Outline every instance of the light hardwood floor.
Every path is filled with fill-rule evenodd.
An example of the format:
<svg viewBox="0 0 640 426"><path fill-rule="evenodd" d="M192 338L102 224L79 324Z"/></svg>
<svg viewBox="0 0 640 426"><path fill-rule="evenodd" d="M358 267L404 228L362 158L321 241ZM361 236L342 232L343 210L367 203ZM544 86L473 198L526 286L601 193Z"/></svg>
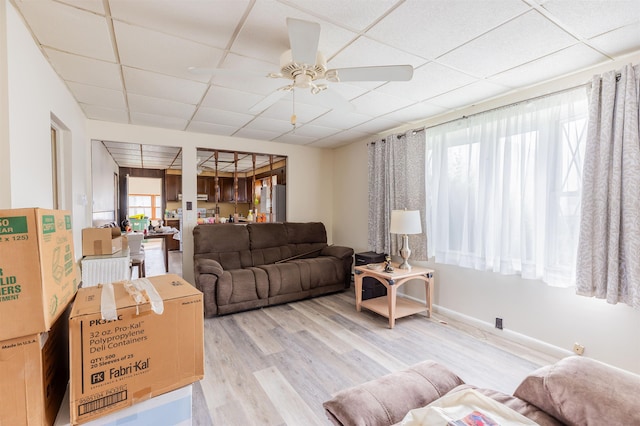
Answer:
<svg viewBox="0 0 640 426"><path fill-rule="evenodd" d="M447 366L467 383L511 393L522 379L530 372L557 359L510 342L499 337L437 315L432 318L419 314L397 320L394 330L388 328L388 319L367 311L356 312L353 285L350 290L337 294L252 311L205 319L205 378L194 386L193 425L239 426L253 425L329 425L321 404L338 391L428 359L435 360ZM156 274L148 268L147 274Z"/></svg>

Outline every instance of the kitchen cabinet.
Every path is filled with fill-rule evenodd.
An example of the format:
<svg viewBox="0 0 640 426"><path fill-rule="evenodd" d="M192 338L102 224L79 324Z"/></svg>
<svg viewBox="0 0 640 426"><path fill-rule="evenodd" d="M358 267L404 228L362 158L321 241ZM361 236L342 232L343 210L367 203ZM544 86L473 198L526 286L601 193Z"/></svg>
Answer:
<svg viewBox="0 0 640 426"><path fill-rule="evenodd" d="M206 176L198 176L197 179L197 194L208 194L208 189L210 184L209 182L210 178Z"/></svg>
<svg viewBox="0 0 640 426"><path fill-rule="evenodd" d="M170 239L165 239L165 244L167 244L167 247L169 251L178 250L180 250L180 241L172 238ZM180 230L180 220L171 218L169 219L165 219L165 225Z"/></svg>
<svg viewBox="0 0 640 426"><path fill-rule="evenodd" d="M180 201L179 196L181 194L182 184L182 176L180 175L167 174L165 177L165 189L166 201Z"/></svg>
<svg viewBox="0 0 640 426"><path fill-rule="evenodd" d="M220 178L221 196L221 202L236 202L235 197L234 178L230 177L226 177L224 178ZM238 178L238 203L247 203L247 178Z"/></svg>

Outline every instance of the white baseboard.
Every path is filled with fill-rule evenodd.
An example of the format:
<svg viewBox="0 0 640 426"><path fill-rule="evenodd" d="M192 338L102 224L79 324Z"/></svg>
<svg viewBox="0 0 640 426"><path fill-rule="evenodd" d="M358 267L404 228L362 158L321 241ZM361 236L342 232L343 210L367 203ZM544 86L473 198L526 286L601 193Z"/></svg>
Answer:
<svg viewBox="0 0 640 426"><path fill-rule="evenodd" d="M468 324L484 331L504 338L527 347L531 348L554 357L562 358L573 355L574 353L565 349L514 331L506 329L499 330L492 324L441 306L433 304L434 312L439 313L454 320ZM425 303L424 301L416 298L402 295L419 303Z"/></svg>

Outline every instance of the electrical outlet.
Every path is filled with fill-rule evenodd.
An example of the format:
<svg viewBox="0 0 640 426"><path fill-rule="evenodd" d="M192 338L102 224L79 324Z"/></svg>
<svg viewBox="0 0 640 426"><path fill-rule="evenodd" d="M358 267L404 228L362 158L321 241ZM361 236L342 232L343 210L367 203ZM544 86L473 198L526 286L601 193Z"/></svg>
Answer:
<svg viewBox="0 0 640 426"><path fill-rule="evenodd" d="M574 343L573 350L577 355L583 355L584 353L585 347L582 345L578 343Z"/></svg>
<svg viewBox="0 0 640 426"><path fill-rule="evenodd" d="M503 319L501 318L497 318L496 316L495 321L495 327L502 330L503 328Z"/></svg>

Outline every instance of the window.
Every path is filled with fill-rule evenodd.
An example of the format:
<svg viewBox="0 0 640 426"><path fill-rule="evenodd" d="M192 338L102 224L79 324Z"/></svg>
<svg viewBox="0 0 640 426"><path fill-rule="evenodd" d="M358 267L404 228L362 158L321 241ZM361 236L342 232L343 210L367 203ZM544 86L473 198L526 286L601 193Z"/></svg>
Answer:
<svg viewBox="0 0 640 426"><path fill-rule="evenodd" d="M585 147L587 106L586 92L583 88L484 113L427 129L427 221L429 252L435 254L436 261L507 274L520 274L525 278L541 279L549 284L564 286L573 284L578 234L582 159Z"/></svg>
<svg viewBox="0 0 640 426"><path fill-rule="evenodd" d="M140 214L143 214L151 220L162 220L162 201L160 195L142 194L129 194L128 201L128 213L129 217Z"/></svg>

